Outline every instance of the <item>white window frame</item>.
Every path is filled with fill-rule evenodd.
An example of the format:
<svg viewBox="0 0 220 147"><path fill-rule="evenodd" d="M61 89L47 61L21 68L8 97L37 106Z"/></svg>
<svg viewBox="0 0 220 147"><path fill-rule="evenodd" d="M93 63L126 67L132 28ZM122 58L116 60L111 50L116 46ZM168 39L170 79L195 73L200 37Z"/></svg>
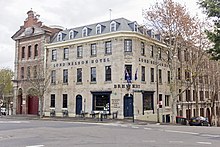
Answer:
<svg viewBox="0 0 220 147"><path fill-rule="evenodd" d="M134 26L134 32L138 32L138 26L136 22L135 21L133 28Z"/></svg>
<svg viewBox="0 0 220 147"><path fill-rule="evenodd" d="M88 28L86 27L85 26L82 30L82 37L87 37L88 35Z"/></svg>
<svg viewBox="0 0 220 147"><path fill-rule="evenodd" d="M102 32L101 25L99 23L96 27L96 34L101 34ZM98 33L98 29L99 27L99 31Z"/></svg>
<svg viewBox="0 0 220 147"><path fill-rule="evenodd" d="M69 33L69 39L73 39L74 37L74 31L72 29Z"/></svg>
<svg viewBox="0 0 220 147"><path fill-rule="evenodd" d="M112 32L116 31L116 22L114 21L113 20L110 24L110 32ZM112 29L112 25L113 27L114 29ZM115 26L113 26L113 25L114 25Z"/></svg>
<svg viewBox="0 0 220 147"><path fill-rule="evenodd" d="M57 36L57 41L62 41L62 33L60 31Z"/></svg>

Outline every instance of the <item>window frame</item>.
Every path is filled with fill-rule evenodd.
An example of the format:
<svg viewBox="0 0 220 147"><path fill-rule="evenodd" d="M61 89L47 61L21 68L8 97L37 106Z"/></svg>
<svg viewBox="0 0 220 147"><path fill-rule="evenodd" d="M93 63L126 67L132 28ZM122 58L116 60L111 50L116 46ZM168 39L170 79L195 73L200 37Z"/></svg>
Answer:
<svg viewBox="0 0 220 147"><path fill-rule="evenodd" d="M53 49L51 53L51 57L52 59L50 60L55 61L57 60L57 50L55 49Z"/></svg>
<svg viewBox="0 0 220 147"><path fill-rule="evenodd" d="M132 39L124 39L124 52L132 52Z"/></svg>
<svg viewBox="0 0 220 147"><path fill-rule="evenodd" d="M63 84L68 84L68 69L63 69Z"/></svg>
<svg viewBox="0 0 220 147"><path fill-rule="evenodd" d="M55 101L56 103L55 96L56 98L55 94L51 94L50 103L50 108L55 108Z"/></svg>
<svg viewBox="0 0 220 147"><path fill-rule="evenodd" d="M77 46L77 58L82 58L83 56L83 46L81 45L79 46Z"/></svg>
<svg viewBox="0 0 220 147"><path fill-rule="evenodd" d="M82 74L82 68L77 68L77 83L82 83L82 77L83 79Z"/></svg>
<svg viewBox="0 0 220 147"><path fill-rule="evenodd" d="M63 103L62 108L68 108L68 95L67 94L63 94Z"/></svg>
<svg viewBox="0 0 220 147"><path fill-rule="evenodd" d="M91 56L97 56L97 45L98 44L95 43L91 44L90 49L91 47Z"/></svg>
<svg viewBox="0 0 220 147"><path fill-rule="evenodd" d="M111 70L111 65L107 66L105 66L105 81L111 81L112 80L111 75L112 75Z"/></svg>
<svg viewBox="0 0 220 147"><path fill-rule="evenodd" d="M112 41L106 41L105 44L105 54L107 55L112 54Z"/></svg>
<svg viewBox="0 0 220 147"><path fill-rule="evenodd" d="M90 78L91 82L96 82L96 67L91 67L90 72L91 72L90 76L91 74L91 80Z"/></svg>
<svg viewBox="0 0 220 147"><path fill-rule="evenodd" d="M63 51L63 60L69 60L69 48L64 48Z"/></svg>
<svg viewBox="0 0 220 147"><path fill-rule="evenodd" d="M114 21L113 20L110 24L110 32L113 32L117 30L116 26L116 22Z"/></svg>

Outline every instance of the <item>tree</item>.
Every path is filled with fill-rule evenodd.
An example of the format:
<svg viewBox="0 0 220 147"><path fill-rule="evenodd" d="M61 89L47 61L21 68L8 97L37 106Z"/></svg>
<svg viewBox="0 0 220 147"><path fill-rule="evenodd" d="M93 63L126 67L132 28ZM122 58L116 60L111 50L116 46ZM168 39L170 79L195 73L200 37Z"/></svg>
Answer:
<svg viewBox="0 0 220 147"><path fill-rule="evenodd" d="M12 81L11 81L13 76L13 72L9 69L3 68L4 69L0 69L0 101L1 99L4 104L4 95L7 95L12 93L13 88ZM0 108L1 110L1 106L0 104Z"/></svg>
<svg viewBox="0 0 220 147"><path fill-rule="evenodd" d="M197 39L199 32L198 24L199 20L195 17L191 17L185 6L184 6L171 0L163 0L163 3L157 3L148 9L143 11L143 15L146 21L146 26L150 27L156 30L156 33L161 35L161 37L166 45L164 49L168 56L169 54L169 60L166 60L169 68L171 77L170 85L170 90L172 101L172 122L175 123L176 111L176 107L177 103L178 95L182 93L186 90L192 85L192 81L184 81L183 85L184 89L179 94L178 90L179 90L178 86L182 87L178 80L177 73L177 69L182 63L179 53L185 51L191 53L196 44L198 44ZM193 64L196 62L192 62ZM185 65L189 66L185 63ZM194 66L197 67L199 66Z"/></svg>
<svg viewBox="0 0 220 147"><path fill-rule="evenodd" d="M220 1L218 0L199 0L198 4L203 8L204 8L204 13L208 16L206 17L211 18L214 24L212 30L206 30L206 33L208 38L213 44L213 46L207 51L212 55L212 59L217 60L219 60L220 58Z"/></svg>

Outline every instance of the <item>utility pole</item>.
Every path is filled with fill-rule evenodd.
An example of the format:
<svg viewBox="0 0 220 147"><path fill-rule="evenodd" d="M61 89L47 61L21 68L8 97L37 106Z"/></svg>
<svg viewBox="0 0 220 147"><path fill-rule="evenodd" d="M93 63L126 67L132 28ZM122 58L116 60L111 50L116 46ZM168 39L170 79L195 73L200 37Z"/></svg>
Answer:
<svg viewBox="0 0 220 147"><path fill-rule="evenodd" d="M157 105L157 123L160 123L160 119L159 108L159 82L158 79L159 81L158 74L158 65L159 67L158 60L158 53L157 51L156 58L156 91Z"/></svg>

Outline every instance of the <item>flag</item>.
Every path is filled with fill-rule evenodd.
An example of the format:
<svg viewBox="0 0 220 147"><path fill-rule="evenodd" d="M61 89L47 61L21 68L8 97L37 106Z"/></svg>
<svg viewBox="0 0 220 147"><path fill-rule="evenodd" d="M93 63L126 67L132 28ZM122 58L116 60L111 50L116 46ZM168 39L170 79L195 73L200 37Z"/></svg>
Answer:
<svg viewBox="0 0 220 147"><path fill-rule="evenodd" d="M138 76L137 78L138 74L137 76L138 72L138 67L136 70L134 79L137 80Z"/></svg>
<svg viewBox="0 0 220 147"><path fill-rule="evenodd" d="M125 71L127 83L130 84L131 83L131 79L129 74L127 70L127 68Z"/></svg>

